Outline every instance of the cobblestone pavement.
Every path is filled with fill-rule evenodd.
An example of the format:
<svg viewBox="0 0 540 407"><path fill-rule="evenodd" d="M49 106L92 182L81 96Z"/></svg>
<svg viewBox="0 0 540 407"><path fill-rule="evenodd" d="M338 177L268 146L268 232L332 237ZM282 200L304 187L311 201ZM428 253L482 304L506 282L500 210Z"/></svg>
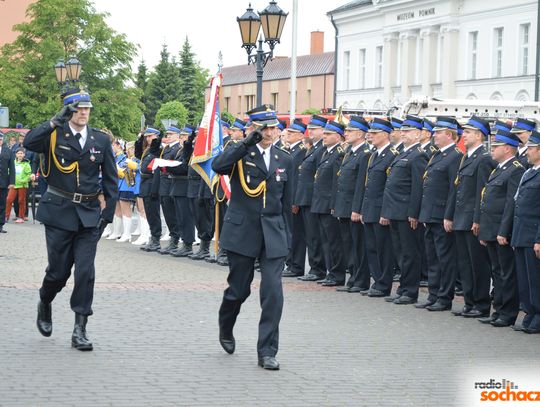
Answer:
<svg viewBox="0 0 540 407"><path fill-rule="evenodd" d="M467 369L484 367L488 376L492 366L539 366L539 336L514 332L509 329L497 329L445 313L433 313L408 306L399 306L354 294L338 293L315 284L285 280L285 307L281 327L280 372L264 371L256 365L256 338L259 313L257 281L236 325L237 353L226 355L218 343L217 313L227 274L225 267L142 252L132 245L101 240L98 250L94 316L89 319L88 332L94 343L94 352L82 353L69 348L73 317L69 307L70 284L53 303L54 332L51 338L41 337L35 327L35 308L45 263L44 227L30 223L22 225L7 224L8 233L0 236L0 406L354 406L461 406L459 386ZM456 300L454 308L463 306Z"/></svg>

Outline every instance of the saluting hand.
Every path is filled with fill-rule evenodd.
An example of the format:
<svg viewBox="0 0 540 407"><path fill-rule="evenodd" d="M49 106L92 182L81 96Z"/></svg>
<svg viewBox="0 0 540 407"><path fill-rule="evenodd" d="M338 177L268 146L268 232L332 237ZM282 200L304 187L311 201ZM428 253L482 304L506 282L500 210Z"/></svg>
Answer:
<svg viewBox="0 0 540 407"><path fill-rule="evenodd" d="M61 127L71 119L73 115L77 110L79 103L78 101L67 105L62 108L60 112L51 119L52 128Z"/></svg>
<svg viewBox="0 0 540 407"><path fill-rule="evenodd" d="M254 146L262 140L263 136L261 131L257 130L256 130L252 132L242 141L248 147Z"/></svg>

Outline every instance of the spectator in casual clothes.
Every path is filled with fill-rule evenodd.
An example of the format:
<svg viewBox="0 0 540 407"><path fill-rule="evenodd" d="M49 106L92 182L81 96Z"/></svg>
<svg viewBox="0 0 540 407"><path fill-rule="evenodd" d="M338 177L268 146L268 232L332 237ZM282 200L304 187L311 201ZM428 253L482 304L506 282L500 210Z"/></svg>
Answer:
<svg viewBox="0 0 540 407"><path fill-rule="evenodd" d="M5 217L7 222L9 219L13 203L17 198L19 205L19 210L18 217L15 221L15 223L23 223L25 218L26 196L30 180L34 178L31 169L30 163L24 158L25 154L24 148L20 148L16 153L15 166L15 183L14 187L10 189L7 197Z"/></svg>
<svg viewBox="0 0 540 407"><path fill-rule="evenodd" d="M3 229L5 217L4 215L7 195L9 190L13 188L15 183L15 169L13 155L8 146L4 142L4 136L2 132L0 132L0 233L5 233L7 232Z"/></svg>

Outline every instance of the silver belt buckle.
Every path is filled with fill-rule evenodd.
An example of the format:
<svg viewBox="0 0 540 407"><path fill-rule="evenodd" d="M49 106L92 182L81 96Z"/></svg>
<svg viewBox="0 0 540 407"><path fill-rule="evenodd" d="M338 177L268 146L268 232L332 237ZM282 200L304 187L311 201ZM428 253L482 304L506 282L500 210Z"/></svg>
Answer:
<svg viewBox="0 0 540 407"><path fill-rule="evenodd" d="M82 201L82 194L80 193L74 193L73 196L72 202L75 203L80 204Z"/></svg>

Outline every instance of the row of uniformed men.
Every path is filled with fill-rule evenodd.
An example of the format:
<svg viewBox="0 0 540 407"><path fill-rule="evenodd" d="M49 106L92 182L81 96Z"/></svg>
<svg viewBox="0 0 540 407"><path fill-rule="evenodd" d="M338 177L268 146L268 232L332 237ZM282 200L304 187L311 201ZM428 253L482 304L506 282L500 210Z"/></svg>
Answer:
<svg viewBox="0 0 540 407"><path fill-rule="evenodd" d="M497 327L514 326L520 307L526 314L521 326L514 328L530 333L540 333L540 213L537 208L540 197L540 136L531 120L519 119L512 125L497 120L492 129L486 120L474 116L462 127L454 117L439 117L435 123L409 115L405 121L375 118L370 124L362 116L351 116L347 126L314 115L307 126L297 120L286 130L294 166L293 246L287 261L286 277L296 276L303 281L316 281L324 286L336 286L338 291L357 292L370 297L382 297L395 304L410 304L432 311L451 310L456 281L461 282L465 304L455 315L474 318ZM429 295L426 302L417 303L420 279L427 274ZM401 271L399 287L391 294L395 262ZM455 145L462 136L466 152L462 153ZM483 144L490 135L492 150L488 152ZM310 269L304 276L306 248ZM494 286L492 299L490 293L491 280ZM310 135L303 139L307 127ZM347 270L352 276L346 281Z"/></svg>

